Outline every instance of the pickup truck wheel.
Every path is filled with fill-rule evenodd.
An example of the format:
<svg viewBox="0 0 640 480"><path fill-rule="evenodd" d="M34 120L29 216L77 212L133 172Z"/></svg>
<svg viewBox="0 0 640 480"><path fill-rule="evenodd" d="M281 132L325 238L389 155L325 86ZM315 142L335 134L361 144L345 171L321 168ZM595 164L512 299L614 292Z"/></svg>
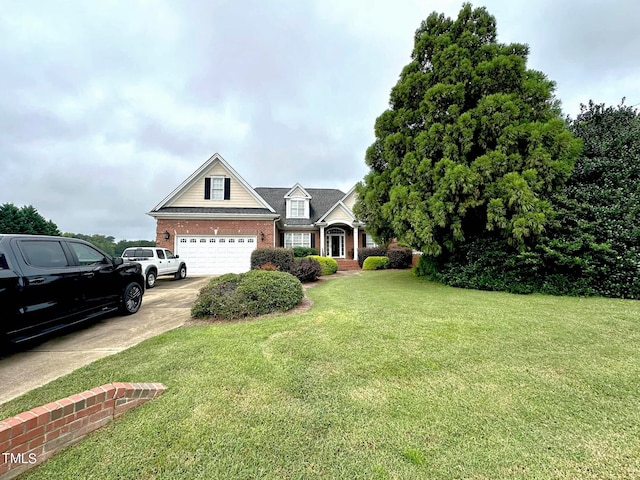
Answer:
<svg viewBox="0 0 640 480"><path fill-rule="evenodd" d="M187 270L186 265L182 264L176 273L175 272L174 279L176 280L180 280L186 278L187 274Z"/></svg>
<svg viewBox="0 0 640 480"><path fill-rule="evenodd" d="M123 292L121 300L121 309L124 314L128 315L136 313L139 309L141 305L142 301L143 292L142 287L139 283L131 282L126 287Z"/></svg>
<svg viewBox="0 0 640 480"><path fill-rule="evenodd" d="M147 273L146 278L146 287L149 289L154 287L157 279L156 272L153 270L151 270Z"/></svg>

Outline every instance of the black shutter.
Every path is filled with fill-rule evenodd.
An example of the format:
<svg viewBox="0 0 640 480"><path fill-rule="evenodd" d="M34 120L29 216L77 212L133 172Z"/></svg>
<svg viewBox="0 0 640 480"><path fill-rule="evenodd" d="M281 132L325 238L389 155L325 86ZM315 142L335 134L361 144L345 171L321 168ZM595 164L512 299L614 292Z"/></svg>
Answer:
<svg viewBox="0 0 640 480"><path fill-rule="evenodd" d="M360 246L365 247L366 247L366 233L363 233L362 236L362 245Z"/></svg>
<svg viewBox="0 0 640 480"><path fill-rule="evenodd" d="M211 199L211 178L207 177L205 179L204 195L204 199L208 199L207 200Z"/></svg>
<svg viewBox="0 0 640 480"><path fill-rule="evenodd" d="M284 232L280 232L280 247L284 247L285 245L285 236Z"/></svg>
<svg viewBox="0 0 640 480"><path fill-rule="evenodd" d="M315 248L315 235L316 235L315 233L311 233L311 248Z"/></svg>
<svg viewBox="0 0 640 480"><path fill-rule="evenodd" d="M224 200L229 200L230 198L230 178L225 178L224 181Z"/></svg>

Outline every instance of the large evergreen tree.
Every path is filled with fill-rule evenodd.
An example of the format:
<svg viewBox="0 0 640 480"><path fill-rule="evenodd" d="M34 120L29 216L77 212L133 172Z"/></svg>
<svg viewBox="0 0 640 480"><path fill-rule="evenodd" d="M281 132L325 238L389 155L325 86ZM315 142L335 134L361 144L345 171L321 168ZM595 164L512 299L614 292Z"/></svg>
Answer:
<svg viewBox="0 0 640 480"><path fill-rule="evenodd" d="M6 203L0 206L0 233L8 234L12 233L23 234L59 235L60 233L56 224L49 220L47 220L38 213L37 209L30 205L28 206L18 207L10 203Z"/></svg>
<svg viewBox="0 0 640 480"><path fill-rule="evenodd" d="M417 29L411 63L404 68L390 96L390 107L375 122L376 141L366 151L366 162L371 170L358 186L359 200L354 210L380 242L395 237L428 254L436 256L445 251L452 251L467 238L491 231L502 236L513 245L521 245L543 232L551 217L550 195L565 183L581 145L567 129L554 96L554 84L542 73L525 68L529 49L525 44L498 44L495 18L484 8L474 9L466 3L455 20L433 12Z"/></svg>

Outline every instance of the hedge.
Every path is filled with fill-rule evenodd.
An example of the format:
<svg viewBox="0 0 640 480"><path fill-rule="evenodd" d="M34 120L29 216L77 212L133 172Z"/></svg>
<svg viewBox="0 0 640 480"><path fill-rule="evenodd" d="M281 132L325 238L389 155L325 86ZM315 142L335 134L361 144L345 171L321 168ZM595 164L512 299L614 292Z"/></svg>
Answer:
<svg viewBox="0 0 640 480"><path fill-rule="evenodd" d="M322 272L322 268L319 262L314 258L307 258L296 258L294 264L290 273L300 280L302 282L311 282L316 281Z"/></svg>
<svg viewBox="0 0 640 480"><path fill-rule="evenodd" d="M261 269L266 264L273 264L280 272L289 272L293 266L294 260L294 253L292 249L288 248L264 248L254 250L251 255L251 269ZM268 265L266 269L272 270L274 268Z"/></svg>
<svg viewBox="0 0 640 480"><path fill-rule="evenodd" d="M219 320L227 320L259 315L280 311L286 311L296 306L303 298L302 286L299 280L289 273L274 271L252 270L242 274L227 274L212 279L200 292L191 309L191 315L195 318L203 318L207 317Z"/></svg>
<svg viewBox="0 0 640 480"><path fill-rule="evenodd" d="M386 248L382 247L373 247L371 248L360 248L358 251L358 262L360 267L362 268L364 263L365 259L370 256L386 256L387 252Z"/></svg>
<svg viewBox="0 0 640 480"><path fill-rule="evenodd" d="M294 256L297 258L301 258L306 257L312 255L318 255L319 253L318 249L314 248L306 247L295 247L293 248Z"/></svg>
<svg viewBox="0 0 640 480"><path fill-rule="evenodd" d="M388 249L381 247L363 248L358 250L358 262L361 268L363 268L364 261L371 256L385 256L389 258L389 263L386 268L395 269L401 269L412 268L413 252L411 248L399 247L392 247Z"/></svg>
<svg viewBox="0 0 640 480"><path fill-rule="evenodd" d="M338 268L338 264L336 260L332 258L314 255L307 257L314 259L318 261L322 269L321 275L328 275L336 273Z"/></svg>
<svg viewBox="0 0 640 480"><path fill-rule="evenodd" d="M365 259L363 266L363 270L374 270L385 269L389 263L389 258L385 256L370 256Z"/></svg>

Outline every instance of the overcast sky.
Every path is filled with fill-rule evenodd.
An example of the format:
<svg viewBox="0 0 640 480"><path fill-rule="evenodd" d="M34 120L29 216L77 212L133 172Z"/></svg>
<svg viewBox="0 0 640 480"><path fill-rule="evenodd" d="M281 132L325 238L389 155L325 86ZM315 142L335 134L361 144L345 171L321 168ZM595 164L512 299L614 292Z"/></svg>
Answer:
<svg viewBox="0 0 640 480"><path fill-rule="evenodd" d="M0 0L0 204L32 205L63 232L111 235L118 239L155 239L154 220L146 214L216 151L253 186L290 187L299 181L303 186L348 189L365 175L364 152L374 139L373 121L387 108L389 93L410 57L415 29L434 10L455 18L463 2L440 0L97 0ZM527 43L530 47L529 68L540 70L557 83L557 93L565 113L575 116L581 104L589 101L617 105L624 96L628 105L640 104L640 0L486 0L473 6L485 6L497 18L499 41Z"/></svg>

